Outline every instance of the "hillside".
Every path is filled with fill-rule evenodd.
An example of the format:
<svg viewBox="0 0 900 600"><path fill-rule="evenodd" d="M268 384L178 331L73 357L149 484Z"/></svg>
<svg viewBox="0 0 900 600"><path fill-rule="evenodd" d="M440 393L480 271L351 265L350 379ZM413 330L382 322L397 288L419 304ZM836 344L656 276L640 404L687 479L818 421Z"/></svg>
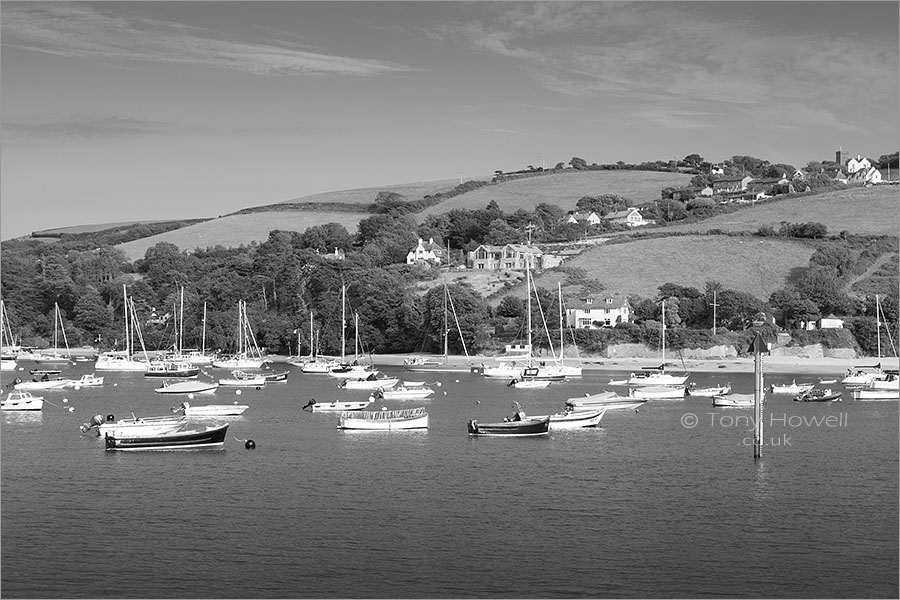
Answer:
<svg viewBox="0 0 900 600"><path fill-rule="evenodd" d="M794 223L816 222L824 224L828 229L829 234L837 234L844 230L863 235L897 235L900 230L900 187L883 185L866 188L858 187L812 195L769 201L728 214L716 216L698 223L667 226L666 231L679 232L695 231L702 232L717 229L724 231L756 231L761 225L770 225L777 230L782 221Z"/></svg>
<svg viewBox="0 0 900 600"><path fill-rule="evenodd" d="M146 249L160 242L172 243L184 250L217 245L230 247L264 241L272 229L303 231L307 227L332 222L341 223L352 235L360 220L369 217L370 213L301 211L284 210L284 206L293 202L344 203L364 205L372 202L380 191L390 191L402 195L408 200L416 200L428 195L451 190L459 181L445 180L347 190L311 195L275 205L268 205L243 214L231 214L193 226L120 245L130 260L143 257ZM685 185L691 179L689 175L646 171L588 171L542 175L492 185L457 196L415 215L419 222L431 214L440 214L455 208L483 208L494 199L503 211L511 213L520 208L531 209L543 202L555 204L566 210L574 210L576 201L584 196L606 193L616 193L640 203L658 198L661 189L667 186Z"/></svg>

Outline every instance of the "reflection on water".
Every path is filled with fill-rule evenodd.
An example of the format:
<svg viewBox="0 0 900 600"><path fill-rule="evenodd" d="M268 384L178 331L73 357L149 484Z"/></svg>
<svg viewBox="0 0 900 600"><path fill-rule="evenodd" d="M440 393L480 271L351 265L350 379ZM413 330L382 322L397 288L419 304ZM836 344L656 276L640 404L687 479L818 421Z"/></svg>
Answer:
<svg viewBox="0 0 900 600"><path fill-rule="evenodd" d="M31 424L40 424L43 420L43 411L2 411L3 419L4 422L10 424L26 425Z"/></svg>
<svg viewBox="0 0 900 600"><path fill-rule="evenodd" d="M332 378L293 372L287 384L242 392L219 390L202 404L242 403L250 407L241 417L231 417L224 452L109 453L97 437L82 435L77 427L94 415L169 415L173 399L156 393L141 374L110 374L103 388L66 392L73 413L51 407L33 415L4 414L2 421L2 591L7 597L394 597L898 597L898 403L794 403L790 397L771 397L766 406L766 438L778 437L784 444L763 448L763 458L754 461L749 410L714 408L708 398L648 402L637 411L609 411L597 429L557 431L543 438L477 438L467 435L467 420L500 420L516 399L529 414L550 414L562 409L565 399L601 392L624 373L597 372L541 390L517 390L470 374L437 375L441 393L422 401L378 401L389 409L426 407L430 425L424 431L338 431L337 416L300 410L310 396L323 400L364 398L369 392L338 391ZM737 394L752 391L753 375L721 372L691 376L700 387L731 381ZM98 572L115 586L97 586ZM387 375L405 377L403 371L386 369ZM709 562L721 556L745 559Z"/></svg>

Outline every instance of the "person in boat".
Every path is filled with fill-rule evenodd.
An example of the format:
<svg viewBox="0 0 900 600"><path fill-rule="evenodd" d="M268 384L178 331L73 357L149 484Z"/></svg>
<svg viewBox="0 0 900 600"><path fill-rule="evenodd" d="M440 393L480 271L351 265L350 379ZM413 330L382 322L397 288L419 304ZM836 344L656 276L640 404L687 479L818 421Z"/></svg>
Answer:
<svg viewBox="0 0 900 600"><path fill-rule="evenodd" d="M41 378L41 381L45 381L43 382L49 381L49 375L46 373L45 372Z"/></svg>

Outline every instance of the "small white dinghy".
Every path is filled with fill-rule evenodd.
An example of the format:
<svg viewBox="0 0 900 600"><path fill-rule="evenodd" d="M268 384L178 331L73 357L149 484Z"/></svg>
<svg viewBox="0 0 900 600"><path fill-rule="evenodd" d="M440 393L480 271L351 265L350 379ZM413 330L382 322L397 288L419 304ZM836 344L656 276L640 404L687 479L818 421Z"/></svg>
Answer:
<svg viewBox="0 0 900 600"><path fill-rule="evenodd" d="M206 405L194 406L187 402L183 402L179 407L173 407L173 412L181 412L186 416L193 417L230 416L240 416L250 406L246 405L240 405L236 403L229 405L225 404L219 405Z"/></svg>

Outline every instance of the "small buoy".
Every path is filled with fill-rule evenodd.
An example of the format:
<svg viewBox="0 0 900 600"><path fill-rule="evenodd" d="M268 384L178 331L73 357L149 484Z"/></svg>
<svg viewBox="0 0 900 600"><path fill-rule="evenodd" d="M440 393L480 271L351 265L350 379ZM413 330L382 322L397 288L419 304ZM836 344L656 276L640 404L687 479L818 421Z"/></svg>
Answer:
<svg viewBox="0 0 900 600"><path fill-rule="evenodd" d="M114 387L118 386L118 383L114 383L113 385Z"/></svg>
<svg viewBox="0 0 900 600"><path fill-rule="evenodd" d="M64 402L62 403L67 403L68 401L67 397L66 399L65 397L62 401Z"/></svg>
<svg viewBox="0 0 900 600"><path fill-rule="evenodd" d="M440 382L436 382L436 387L441 387L442 383Z"/></svg>
<svg viewBox="0 0 900 600"><path fill-rule="evenodd" d="M456 383L460 383L458 382L461 380L457 379L455 381Z"/></svg>
<svg viewBox="0 0 900 600"><path fill-rule="evenodd" d="M480 404L480 400L476 400L476 404Z"/></svg>
<svg viewBox="0 0 900 600"><path fill-rule="evenodd" d="M187 395L188 399L194 399L194 394L192 393L190 393Z"/></svg>
<svg viewBox="0 0 900 600"><path fill-rule="evenodd" d="M236 405L239 403L236 401L234 401L234 404Z"/></svg>
<svg viewBox="0 0 900 600"><path fill-rule="evenodd" d="M248 439L245 443L245 448L248 449L255 449L256 445L254 441L252 439Z"/></svg>
<svg viewBox="0 0 900 600"><path fill-rule="evenodd" d="M239 389L235 391L236 396L237 395L241 395L242 391Z"/></svg>
<svg viewBox="0 0 900 600"><path fill-rule="evenodd" d="M386 406L382 406L381 409L382 411L386 411L387 409L387 407Z"/></svg>
<svg viewBox="0 0 900 600"><path fill-rule="evenodd" d="M74 408L73 407L69 407L68 410L70 412L74 412Z"/></svg>
<svg viewBox="0 0 900 600"><path fill-rule="evenodd" d="M447 392L445 391L442 393L445 395L447 395Z"/></svg>
<svg viewBox="0 0 900 600"><path fill-rule="evenodd" d="M81 388L81 386L79 385L77 385L75 386L74 387L75 390L80 390Z"/></svg>
<svg viewBox="0 0 900 600"><path fill-rule="evenodd" d="M106 417L107 422L112 422L115 420L115 416L112 414L108 414Z"/></svg>

